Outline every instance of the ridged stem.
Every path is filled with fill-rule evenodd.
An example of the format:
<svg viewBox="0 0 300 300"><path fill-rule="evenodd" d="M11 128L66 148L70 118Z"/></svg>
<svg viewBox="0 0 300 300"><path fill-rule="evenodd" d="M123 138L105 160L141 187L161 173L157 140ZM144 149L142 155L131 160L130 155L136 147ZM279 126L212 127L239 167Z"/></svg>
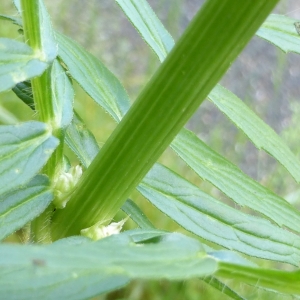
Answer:
<svg viewBox="0 0 300 300"><path fill-rule="evenodd" d="M113 217L133 190L146 174L172 140L204 100L208 94L217 83L275 6L279 0L210 0L205 3L174 48L140 95L103 147L82 178L75 193L65 209L54 215L53 224L53 238L58 239L67 236L79 234L81 229L88 227L99 221L107 221Z"/></svg>
<svg viewBox="0 0 300 300"><path fill-rule="evenodd" d="M61 131L59 128L55 128L54 119L54 107L51 88L51 67L49 64L49 67L42 75L31 80L34 101L36 110L40 121L48 124L52 129L52 134L60 139L60 144L43 169L43 173L53 180L57 171L57 167L62 160L63 146L63 139ZM44 29L41 26L41 6L42 4L40 0L21 0L22 16L24 35L26 43L32 48L40 59L44 60L50 64L47 60L47 56L44 51L42 37ZM31 223L31 232L32 240L36 242L47 243L51 242L50 225L50 219L53 209L54 208L49 208Z"/></svg>

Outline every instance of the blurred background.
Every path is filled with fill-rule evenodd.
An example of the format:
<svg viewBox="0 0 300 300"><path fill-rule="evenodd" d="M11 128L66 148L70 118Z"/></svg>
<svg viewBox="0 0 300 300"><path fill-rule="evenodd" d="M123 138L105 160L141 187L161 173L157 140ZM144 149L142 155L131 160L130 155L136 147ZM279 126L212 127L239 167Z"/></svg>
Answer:
<svg viewBox="0 0 300 300"><path fill-rule="evenodd" d="M159 61L156 56L143 41L118 6L113 0L45 0L55 29L73 38L103 62L121 81L133 102L159 65ZM300 110L300 56L292 53L287 54L255 36L221 81L222 84L237 95L284 139L294 153L300 158L299 136ZM191 119L186 127L196 132L199 137L215 150L240 167L245 173L296 205L300 202L300 189L285 169L263 151L258 151L241 131L237 129L211 102L205 101ZM183 282L154 282L134 281L128 288L103 296L96 299L175 299L228 299L225 295L199 280L192 280ZM204 1L198 0L148 0L160 19L176 41L184 30ZM104 143L117 124L83 92L79 86L75 85L76 95L75 107L95 135L100 146ZM11 92L0 93L0 124L7 124L34 119L34 113L27 107ZM207 182L203 182L169 149L161 156L160 161L217 198L230 203L224 195ZM131 196L141 207L157 228L185 232L180 227L153 207L136 192ZM240 290L247 299L293 299L293 297L277 296L270 292L260 291L233 281L226 281L229 285ZM300 20L300 2L296 0L281 0L275 12ZM0 36L22 40L15 27L0 19ZM13 5L8 0L0 2L0 14L16 15ZM77 159L67 150L74 164ZM134 223L128 222L128 228L134 227ZM272 266L267 262L265 266Z"/></svg>

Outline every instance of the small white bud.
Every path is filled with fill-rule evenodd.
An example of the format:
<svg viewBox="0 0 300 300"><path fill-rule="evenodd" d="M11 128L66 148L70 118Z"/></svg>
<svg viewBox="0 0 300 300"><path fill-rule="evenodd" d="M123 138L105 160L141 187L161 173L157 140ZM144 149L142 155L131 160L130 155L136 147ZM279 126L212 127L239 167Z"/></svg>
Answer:
<svg viewBox="0 0 300 300"><path fill-rule="evenodd" d="M78 165L70 168L69 172L61 172L61 173L58 177L54 185L55 195L55 199L53 202L56 207L61 209L65 207L67 203L70 198L72 193L82 174L82 168Z"/></svg>
<svg viewBox="0 0 300 300"><path fill-rule="evenodd" d="M113 222L107 226L103 226L103 221L99 222L92 226L88 228L84 229L81 230L81 235L88 237L94 240L98 240L115 234L119 234L122 229L123 226L128 219L129 217L128 215L127 217L119 222Z"/></svg>

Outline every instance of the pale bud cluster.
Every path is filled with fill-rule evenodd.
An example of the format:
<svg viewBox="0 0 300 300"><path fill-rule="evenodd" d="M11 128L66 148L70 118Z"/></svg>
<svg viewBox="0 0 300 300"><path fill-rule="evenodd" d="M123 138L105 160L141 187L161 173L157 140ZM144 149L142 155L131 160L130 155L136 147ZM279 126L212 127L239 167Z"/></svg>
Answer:
<svg viewBox="0 0 300 300"><path fill-rule="evenodd" d="M81 235L88 237L94 240L98 240L103 238L109 236L116 234L119 234L122 229L123 226L127 220L128 220L129 216L119 222L113 222L107 226L103 226L102 223L104 222L97 223L94 225L88 228L81 230Z"/></svg>
<svg viewBox="0 0 300 300"><path fill-rule="evenodd" d="M61 172L61 173L58 177L54 185L55 194L55 198L54 202L53 202L56 207L61 209L65 207L70 198L72 193L82 174L82 168L78 165L70 168L68 172Z"/></svg>

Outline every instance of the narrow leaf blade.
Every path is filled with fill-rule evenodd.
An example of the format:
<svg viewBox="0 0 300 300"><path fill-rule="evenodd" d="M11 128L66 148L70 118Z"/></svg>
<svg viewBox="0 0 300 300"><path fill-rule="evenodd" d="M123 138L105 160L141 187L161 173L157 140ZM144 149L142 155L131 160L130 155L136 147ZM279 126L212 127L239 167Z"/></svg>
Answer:
<svg viewBox="0 0 300 300"><path fill-rule="evenodd" d="M230 249L242 252L248 255L256 257L289 263L298 266L300 263L300 238L296 235L277 226L272 224L267 220L246 214L240 211L236 210L206 194L198 188L181 177L160 164L156 164L147 175L137 189L154 205L163 212L174 220L185 229L209 241Z"/></svg>
<svg viewBox="0 0 300 300"><path fill-rule="evenodd" d="M193 133L184 128L176 137L171 145L172 149L203 179L209 181L223 192L234 201L240 205L245 206L257 211L273 220L280 226L286 226L291 229L300 232L300 213L291 205L286 201L256 182L246 175L234 165L223 157L211 149L206 145Z"/></svg>
<svg viewBox="0 0 300 300"><path fill-rule="evenodd" d="M124 204L122 207L122 210L128 215L129 215L132 220L142 229L153 229L155 228L153 225L147 218L140 208L130 199L128 199Z"/></svg>
<svg viewBox="0 0 300 300"><path fill-rule="evenodd" d="M88 167L99 151L99 147L94 136L88 129L83 121L75 111L74 116L71 123L67 128L65 142L76 155L84 166L86 168Z"/></svg>
<svg viewBox="0 0 300 300"><path fill-rule="evenodd" d="M291 52L300 53L300 35L297 31L295 26L296 20L286 16L282 15L275 14L271 14L261 27L257 32L256 35L261 38L271 43L279 48L285 52Z"/></svg>
<svg viewBox="0 0 300 300"><path fill-rule="evenodd" d="M237 279L241 282L243 282L253 286L275 291L282 293L291 295L292 294L300 295L300 272L299 270L292 272L287 272L276 270L259 268L255 268L244 266L242 266L226 262L219 262L219 269L216 274L219 276L230 279Z"/></svg>
<svg viewBox="0 0 300 300"><path fill-rule="evenodd" d="M43 212L53 199L53 195L49 188L49 180L44 176L38 175L31 180L27 185L16 190L0 195L0 241L10 234L19 229L39 215Z"/></svg>
<svg viewBox="0 0 300 300"><path fill-rule="evenodd" d="M51 21L45 6L43 0L39 0L35 1L28 1L25 6L25 2L21 3L21 7L19 1L15 1L16 8L22 15L25 38L41 60L49 64L56 58L58 51L57 43L55 37L54 31L52 27Z"/></svg>
<svg viewBox="0 0 300 300"><path fill-rule="evenodd" d="M214 277L210 276L202 279L206 283L227 296L232 299L237 300L246 300L246 299L238 294L227 285L221 281Z"/></svg>
<svg viewBox="0 0 300 300"><path fill-rule="evenodd" d="M157 55L162 62L164 59L175 44L173 39L157 17L152 9L146 0L115 0L119 5L146 42L153 50Z"/></svg>
<svg viewBox="0 0 300 300"><path fill-rule="evenodd" d="M55 137L51 136L51 132L46 124L32 121L16 125L6 125L0 126L0 194L3 194L9 191L27 183L30 179L34 177L45 164L58 144L58 140Z"/></svg>
<svg viewBox="0 0 300 300"><path fill-rule="evenodd" d="M54 121L58 129L59 127L64 129L71 123L73 115L73 110L74 92L73 87L70 81L63 68L60 64L56 58L52 64L51 71L51 85L52 95L54 110L54 116L55 120Z"/></svg>
<svg viewBox="0 0 300 300"><path fill-rule="evenodd" d="M125 284L131 279L135 278L156 279L164 278L169 279L186 279L192 277L210 275L216 271L216 263L214 259L207 257L200 243L193 239L177 234L165 235L154 241L149 241L145 244L135 244L127 233L109 237L97 242L88 242L75 245L69 245L65 243L57 243L45 247L31 246L0 245L0 286L1 296L6 299L12 298L41 299L83 299L92 297L119 287Z"/></svg>
<svg viewBox="0 0 300 300"><path fill-rule="evenodd" d="M16 95L19 98L27 105L33 110L35 110L35 106L33 96L31 81L28 80L28 81L21 82L17 84L16 85L12 90Z"/></svg>
<svg viewBox="0 0 300 300"><path fill-rule="evenodd" d="M280 162L290 173L299 184L300 182L300 163L296 156L291 151L281 138L276 134L274 130L265 123L253 112L235 95L220 85L217 85L209 95L209 99L233 122L244 132L255 145L258 149L263 149Z"/></svg>
<svg viewBox="0 0 300 300"><path fill-rule="evenodd" d="M22 22L21 18L11 16L0 14L0 20L10 21L11 22L16 25L21 26L22 26Z"/></svg>
<svg viewBox="0 0 300 300"><path fill-rule="evenodd" d="M59 43L59 55L67 66L72 76L91 97L108 112L109 112L116 121L120 121L123 115L126 113L130 106L130 102L126 91L117 79L100 61L71 39L58 33L56 36Z"/></svg>
<svg viewBox="0 0 300 300"><path fill-rule="evenodd" d="M37 58L31 48L25 44L17 41L5 38L0 38L0 92L5 91L13 87L18 83L40 75L44 72L48 65Z"/></svg>

